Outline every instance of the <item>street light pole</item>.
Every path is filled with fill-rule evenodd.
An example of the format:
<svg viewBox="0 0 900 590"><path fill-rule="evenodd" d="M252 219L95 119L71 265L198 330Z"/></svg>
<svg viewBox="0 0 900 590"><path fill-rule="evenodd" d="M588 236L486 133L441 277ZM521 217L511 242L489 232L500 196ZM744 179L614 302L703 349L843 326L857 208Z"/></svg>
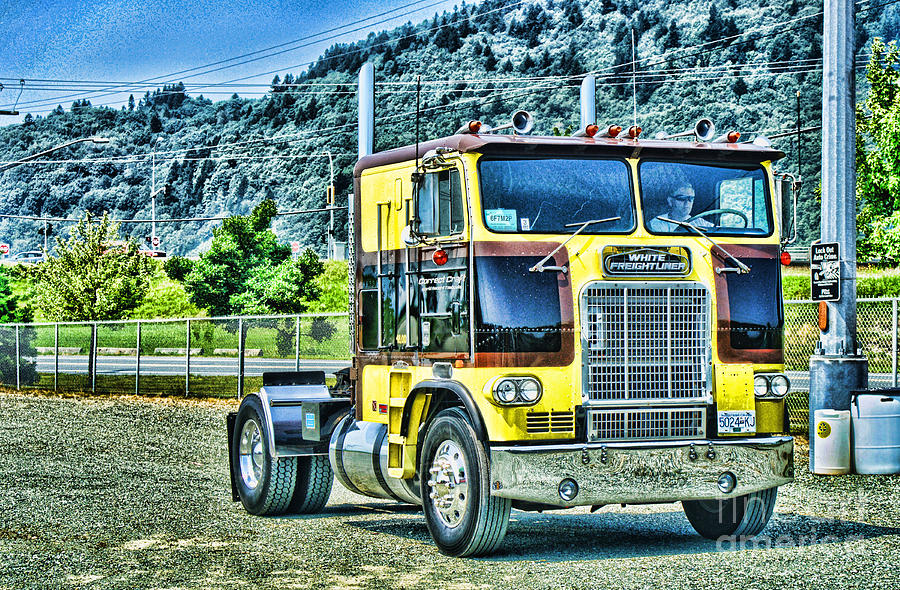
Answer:
<svg viewBox="0 0 900 590"><path fill-rule="evenodd" d="M74 140L48 149L38 153L27 156L19 160L5 164L0 167L0 172L5 171L54 152L79 143L90 142L97 144L106 144L110 143L110 139L101 137L88 137Z"/></svg>

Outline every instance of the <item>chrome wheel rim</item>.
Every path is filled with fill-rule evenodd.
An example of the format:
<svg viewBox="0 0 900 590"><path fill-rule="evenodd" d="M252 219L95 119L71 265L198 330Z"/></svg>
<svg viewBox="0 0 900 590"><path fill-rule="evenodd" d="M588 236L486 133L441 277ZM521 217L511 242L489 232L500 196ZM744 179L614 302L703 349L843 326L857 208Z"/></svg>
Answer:
<svg viewBox="0 0 900 590"><path fill-rule="evenodd" d="M469 502L467 468L464 454L456 443L451 440L445 440L438 447L429 470L430 477L427 484L431 489L429 497L439 518L448 527L453 528L459 525L465 517Z"/></svg>
<svg viewBox="0 0 900 590"><path fill-rule="evenodd" d="M239 462L241 478L245 486L254 491L260 484L262 477L264 461L264 451L261 433L258 423L250 418L244 425L241 432L239 442Z"/></svg>

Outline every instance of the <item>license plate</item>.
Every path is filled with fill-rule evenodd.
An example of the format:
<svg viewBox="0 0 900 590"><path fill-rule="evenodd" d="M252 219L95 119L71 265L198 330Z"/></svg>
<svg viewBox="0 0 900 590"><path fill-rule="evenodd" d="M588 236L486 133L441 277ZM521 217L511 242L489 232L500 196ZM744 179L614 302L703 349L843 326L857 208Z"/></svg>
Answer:
<svg viewBox="0 0 900 590"><path fill-rule="evenodd" d="M755 411L718 411L718 433L756 433L756 420Z"/></svg>

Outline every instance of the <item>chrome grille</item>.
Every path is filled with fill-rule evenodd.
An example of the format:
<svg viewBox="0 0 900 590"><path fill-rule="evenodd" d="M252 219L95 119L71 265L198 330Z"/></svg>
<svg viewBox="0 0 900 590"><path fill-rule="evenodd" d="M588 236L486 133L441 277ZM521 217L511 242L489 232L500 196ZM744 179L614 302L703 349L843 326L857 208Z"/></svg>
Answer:
<svg viewBox="0 0 900 590"><path fill-rule="evenodd" d="M529 434L550 433L574 433L574 412L531 412L526 415L526 429Z"/></svg>
<svg viewBox="0 0 900 590"><path fill-rule="evenodd" d="M588 412L589 440L600 441L647 439L678 439L705 438L705 408L636 408L632 409L613 409L592 410Z"/></svg>
<svg viewBox="0 0 900 590"><path fill-rule="evenodd" d="M709 293L703 285L696 283L668 283L636 284L599 282L588 285L582 296L582 342L584 353L584 387L588 404L601 405L605 403L626 401L647 404L663 401L686 403L705 400L708 394L709 350Z"/></svg>

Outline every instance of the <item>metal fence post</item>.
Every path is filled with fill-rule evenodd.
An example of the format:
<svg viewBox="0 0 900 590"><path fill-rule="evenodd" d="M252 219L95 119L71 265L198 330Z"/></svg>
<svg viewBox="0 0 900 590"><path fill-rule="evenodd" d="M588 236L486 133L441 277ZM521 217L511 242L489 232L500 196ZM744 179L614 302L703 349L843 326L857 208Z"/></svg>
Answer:
<svg viewBox="0 0 900 590"><path fill-rule="evenodd" d="M299 372L300 368L300 353L299 349L300 345L300 316L298 315L296 319L295 342L295 371Z"/></svg>
<svg viewBox="0 0 900 590"><path fill-rule="evenodd" d="M238 393L238 399L243 398L244 372L244 331L243 318L239 318L238 321Z"/></svg>
<svg viewBox="0 0 900 590"><path fill-rule="evenodd" d="M54 365L54 391L58 392L59 364L59 324L55 322L54 327L54 358L55 356Z"/></svg>
<svg viewBox="0 0 900 590"><path fill-rule="evenodd" d="M97 364L98 359L97 356L97 323L93 323L92 328L90 350L89 354L92 361L90 364L92 369L90 377L92 393L96 393L96 386Z"/></svg>
<svg viewBox="0 0 900 590"><path fill-rule="evenodd" d="M139 395L140 389L140 368L141 346L141 321L136 321L136 352L135 375L135 395Z"/></svg>
<svg viewBox="0 0 900 590"><path fill-rule="evenodd" d="M16 390L19 391L20 389L20 326L16 325L15 330L15 337L16 359Z"/></svg>
<svg viewBox="0 0 900 590"><path fill-rule="evenodd" d="M186 336L185 381L185 397L189 397L189 385L190 363L191 336L190 323L190 319L186 319Z"/></svg>
<svg viewBox="0 0 900 590"><path fill-rule="evenodd" d="M897 372L898 366L898 299L892 299L892 365L892 386L897 388L898 382L898 377Z"/></svg>

